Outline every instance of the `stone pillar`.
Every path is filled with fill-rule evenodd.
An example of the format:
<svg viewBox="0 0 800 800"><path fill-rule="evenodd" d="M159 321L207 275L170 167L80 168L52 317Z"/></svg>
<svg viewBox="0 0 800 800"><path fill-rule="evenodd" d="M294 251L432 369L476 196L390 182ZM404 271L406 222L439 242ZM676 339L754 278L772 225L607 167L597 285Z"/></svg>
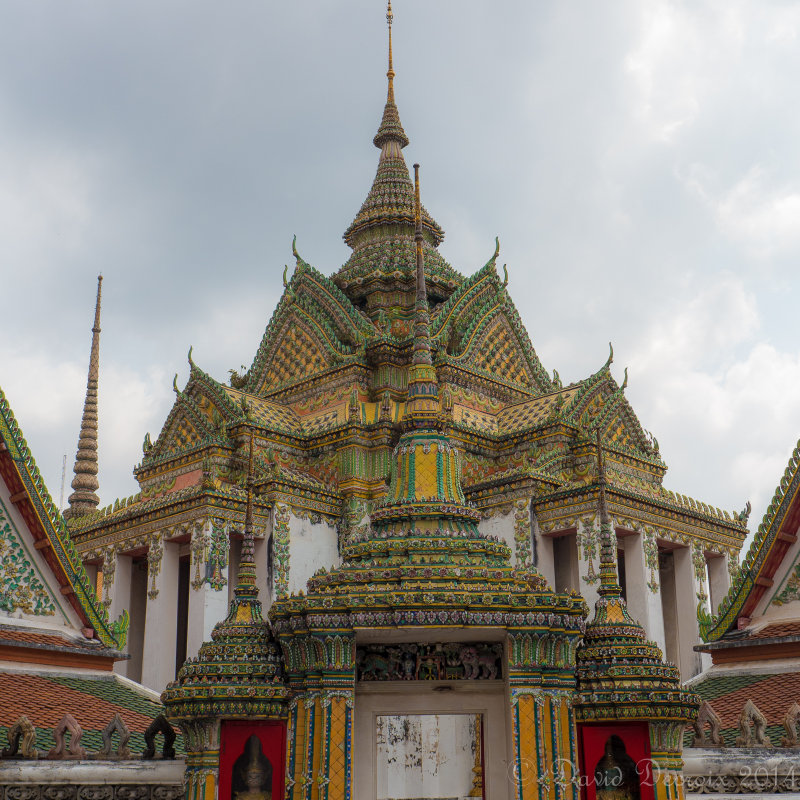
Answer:
<svg viewBox="0 0 800 800"><path fill-rule="evenodd" d="M159 533L151 537L148 555L148 589L141 683L158 692L163 691L167 683L175 678L176 668L179 550L178 545L164 540Z"/></svg>
<svg viewBox="0 0 800 800"><path fill-rule="evenodd" d="M545 579L552 589L557 590L556 585L554 555L554 541L551 537L542 535L537 530L535 534L536 538L536 568Z"/></svg>
<svg viewBox="0 0 800 800"><path fill-rule="evenodd" d="M352 689L348 690L336 688L323 690L319 698L319 719L321 731L318 777L319 789L318 800L349 800L352 796L352 721L354 701L354 693Z"/></svg>
<svg viewBox="0 0 800 800"><path fill-rule="evenodd" d="M548 670L560 671L564 666L575 663L576 636L546 634L539 630L516 629L509 632L508 651L508 683L511 700L513 795L516 800L540 800L547 797L556 800L579 800L577 733L572 705L575 695L574 690L564 686L548 686Z"/></svg>
<svg viewBox="0 0 800 800"><path fill-rule="evenodd" d="M512 729L514 746L514 761L513 776L515 781L514 796L519 800L539 800L543 798L558 798L562 800L579 800L579 779L575 724L571 704L572 692L530 687L518 687L511 690Z"/></svg>
<svg viewBox="0 0 800 800"><path fill-rule="evenodd" d="M685 795L682 770L683 766L682 754L684 727L680 722L670 721L650 722L648 726L651 750L653 791L655 800L684 800Z"/></svg>
<svg viewBox="0 0 800 800"><path fill-rule="evenodd" d="M254 541L254 556L256 568L256 585L258 589L264 612L265 614L269 609L273 600L271 589L268 580L268 538L266 535L261 538Z"/></svg>
<svg viewBox="0 0 800 800"><path fill-rule="evenodd" d="M228 537L223 521L199 521L192 532L189 599L188 604L187 647L187 658L195 657L204 641L209 641L215 624L225 618L228 608L227 574L228 562Z"/></svg>
<svg viewBox="0 0 800 800"><path fill-rule="evenodd" d="M727 594L731 584L729 557L727 551L723 553L707 558L707 565L710 594L710 603L712 613L716 613L720 604Z"/></svg>
<svg viewBox="0 0 800 800"><path fill-rule="evenodd" d="M103 563L103 601L109 609L109 620L114 621L124 612L130 613L132 561L130 556L118 554L113 548L109 548L104 552ZM114 671L128 677L130 663L128 659L114 663ZM126 654L131 652L130 624L125 649Z"/></svg>
<svg viewBox="0 0 800 800"><path fill-rule="evenodd" d="M219 775L220 745L220 720L215 718L182 721L181 726L183 732L187 752L184 779L186 800L214 800L217 796L217 783Z"/></svg>
<svg viewBox="0 0 800 800"><path fill-rule="evenodd" d="M706 587L706 577L705 562L702 549L696 542L692 547L676 548L673 552L675 580L676 617L679 653L678 665L681 673L681 679L685 681L698 674L707 666L710 666L710 656L695 652L693 647L701 642L697 617L698 603L708 610L708 593Z"/></svg>
<svg viewBox="0 0 800 800"><path fill-rule="evenodd" d="M599 576L599 520L595 516L582 519L578 522L577 535L577 557L579 581L579 591L586 602L591 613L594 608L598 598Z"/></svg>
<svg viewBox="0 0 800 800"><path fill-rule="evenodd" d="M657 544L653 530L646 530L640 533L618 538L624 551L626 574L626 588L627 605L631 614L644 628L649 639L654 640L665 654L665 640L663 615L660 591Z"/></svg>

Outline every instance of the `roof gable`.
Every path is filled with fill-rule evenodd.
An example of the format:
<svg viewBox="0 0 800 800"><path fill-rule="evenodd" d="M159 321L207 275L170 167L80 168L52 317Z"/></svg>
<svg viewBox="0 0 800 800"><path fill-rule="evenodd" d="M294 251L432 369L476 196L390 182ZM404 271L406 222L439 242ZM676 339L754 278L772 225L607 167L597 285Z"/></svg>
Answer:
<svg viewBox="0 0 800 800"><path fill-rule="evenodd" d="M800 441L795 448L739 571L726 597L720 605L717 614L712 617L699 606L698 613L701 634L706 643L718 640L741 620L747 620L757 610L777 601L781 603L800 598L800 591L793 597L793 587L800 586L800 545L797 540L800 529Z"/></svg>
<svg viewBox="0 0 800 800"><path fill-rule="evenodd" d="M356 358L361 345L375 332L374 327L355 307L343 292L330 280L297 256L297 267L266 329L253 363L244 380L241 387L250 394L263 395Z"/></svg>
<svg viewBox="0 0 800 800"><path fill-rule="evenodd" d="M41 617L37 610L48 612L51 603L62 609L64 619L93 630L96 637L107 647L119 649L124 646L128 624L127 613L113 623L109 622L106 607L97 599L76 549L70 538L65 521L53 502L41 476L4 393L0 390L0 497L4 521L0 526L9 530L13 536L17 559L28 576L34 578L28 590L36 595L38 599L28 601L24 591L15 593L13 602L33 609L33 616ZM12 536L8 537L10 548Z"/></svg>

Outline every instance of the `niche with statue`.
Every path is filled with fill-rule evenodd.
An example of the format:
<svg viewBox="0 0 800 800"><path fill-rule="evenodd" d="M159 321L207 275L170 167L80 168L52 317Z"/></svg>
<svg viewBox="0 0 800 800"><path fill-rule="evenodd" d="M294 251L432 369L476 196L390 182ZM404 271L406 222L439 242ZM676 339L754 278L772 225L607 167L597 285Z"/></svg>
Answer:
<svg viewBox="0 0 800 800"><path fill-rule="evenodd" d="M265 722L258 724L247 722L230 721L222 723L220 747L219 800L283 800L286 744L286 725L282 722Z"/></svg>

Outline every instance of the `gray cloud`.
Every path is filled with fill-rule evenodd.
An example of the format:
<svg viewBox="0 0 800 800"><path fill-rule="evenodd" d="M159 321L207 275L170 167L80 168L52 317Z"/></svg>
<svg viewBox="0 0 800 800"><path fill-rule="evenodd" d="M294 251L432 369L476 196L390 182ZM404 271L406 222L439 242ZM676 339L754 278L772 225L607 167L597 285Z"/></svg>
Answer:
<svg viewBox="0 0 800 800"><path fill-rule="evenodd" d="M425 204L448 233L441 252L463 273L481 267L499 233L514 296L543 363L569 381L584 378L604 363L609 338L615 342L618 375L630 364L630 397L645 427L655 431L670 467L668 486L718 506L740 509L749 496L762 513L800 429L800 367L795 270L800 250L800 180L798 91L800 11L795 4L775 2L503 3L398 1L394 4L397 102L409 137L408 161L421 161ZM75 0L56 6L8 5L0 41L0 254L4 294L0 383L6 391L54 495L58 495L62 452L74 457L87 363L95 275L105 274L101 390L101 495L105 503L136 490L130 472L146 429L156 434L172 402L171 375L186 376L186 350L193 343L198 364L219 378L252 357L278 298L294 232L305 259L329 274L348 258L341 236L370 187L378 156L371 144L385 97L385 29L381 2L258 3L150 2L115 8Z"/></svg>

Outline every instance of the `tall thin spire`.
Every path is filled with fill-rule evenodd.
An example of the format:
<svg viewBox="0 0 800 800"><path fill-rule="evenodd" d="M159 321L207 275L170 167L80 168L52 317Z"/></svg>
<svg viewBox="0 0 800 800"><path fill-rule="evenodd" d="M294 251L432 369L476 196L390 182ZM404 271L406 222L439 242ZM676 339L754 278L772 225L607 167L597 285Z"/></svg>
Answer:
<svg viewBox="0 0 800 800"><path fill-rule="evenodd" d="M412 427L432 426L439 412L439 402L438 383L432 361L430 342L430 320L423 255L423 236L420 195L419 164L414 164L415 186L415 238L416 260L416 287L413 356L409 372L407 418Z"/></svg>
<svg viewBox="0 0 800 800"><path fill-rule="evenodd" d="M387 0L387 12L386 16L388 28L388 65L387 76L388 82L387 103L394 103L394 92L393 81L395 74L393 68L392 39L392 30L393 14L391 4L391 0Z"/></svg>
<svg viewBox="0 0 800 800"><path fill-rule="evenodd" d="M251 430L249 444L248 471L246 481L247 498L244 531L238 577L235 593L238 598L256 598L258 594L256 582L255 548L253 524L253 493L255 480L254 475L254 437Z"/></svg>
<svg viewBox="0 0 800 800"><path fill-rule="evenodd" d="M621 588L618 582L616 563L614 556L615 543L607 503L605 466L600 431L596 429L596 441L600 492L599 503L600 525L600 575L601 583L597 593L603 596L621 596Z"/></svg>
<svg viewBox="0 0 800 800"><path fill-rule="evenodd" d="M65 518L78 517L95 511L99 504L99 498L96 492L99 487L98 474L98 395L100 328L101 291L103 277L99 275L98 280L95 312L86 392L82 420L74 469L74 476L71 485L74 491L69 498L69 507L64 514Z"/></svg>
<svg viewBox="0 0 800 800"><path fill-rule="evenodd" d="M388 26L388 59L387 82L387 99L380 127L373 140L375 146L381 149L381 159L402 157L400 151L408 145L409 141L400 121L399 114L395 101L393 83L395 75L392 56L392 29L393 15L391 5L391 0L388 0L386 17Z"/></svg>

